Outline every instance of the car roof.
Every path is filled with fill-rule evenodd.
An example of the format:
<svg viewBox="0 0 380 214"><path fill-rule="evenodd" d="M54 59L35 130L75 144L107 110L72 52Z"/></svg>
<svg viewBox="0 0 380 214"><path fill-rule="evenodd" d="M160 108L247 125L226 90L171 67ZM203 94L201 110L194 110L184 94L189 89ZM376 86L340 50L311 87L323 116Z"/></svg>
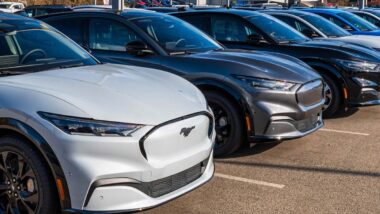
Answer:
<svg viewBox="0 0 380 214"><path fill-rule="evenodd" d="M71 8L70 6L62 5L35 5L31 6L27 6L25 9L41 8L47 8L58 9L62 9Z"/></svg>
<svg viewBox="0 0 380 214"><path fill-rule="evenodd" d="M43 19L47 18L52 17L70 14L79 14L88 13L97 14L101 16L103 14L113 14L117 15L122 16L128 19L134 18L145 17L149 17L162 16L165 14L154 11L136 8L128 8L121 11L111 9L87 8L85 9L80 9L71 11L67 11L60 13L54 13L41 16L37 18Z"/></svg>
<svg viewBox="0 0 380 214"><path fill-rule="evenodd" d="M230 9L226 8L222 8L220 9L213 9L201 10L187 11L178 13L176 14L181 14L181 13L185 14L196 13L217 13L224 14L226 13L235 15L243 17L247 17L256 15L260 15L260 13L255 11L247 10Z"/></svg>
<svg viewBox="0 0 380 214"><path fill-rule="evenodd" d="M8 13L0 13L0 21L1 19L0 26L0 32L5 32L5 33L14 31L32 29L45 29L49 27L42 22L37 20L22 16Z"/></svg>
<svg viewBox="0 0 380 214"><path fill-rule="evenodd" d="M344 10L340 9L324 8L313 8L309 9L300 9L304 11L316 12L330 14L335 14L343 12L345 12Z"/></svg>
<svg viewBox="0 0 380 214"><path fill-rule="evenodd" d="M297 16L308 15L313 15L317 16L314 14L309 12L293 9L289 9L291 10L267 10L259 11L265 13L265 12L272 13L276 13L289 14Z"/></svg>

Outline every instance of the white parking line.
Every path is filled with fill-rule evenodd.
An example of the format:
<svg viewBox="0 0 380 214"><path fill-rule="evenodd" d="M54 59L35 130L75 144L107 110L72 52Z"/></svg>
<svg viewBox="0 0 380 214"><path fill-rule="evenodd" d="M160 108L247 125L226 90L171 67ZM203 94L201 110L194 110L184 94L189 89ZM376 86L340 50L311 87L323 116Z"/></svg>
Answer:
<svg viewBox="0 0 380 214"><path fill-rule="evenodd" d="M285 185L280 184L270 183L268 182L255 180L243 178L241 177L237 177L229 175L217 173L215 173L214 176L221 178L223 178L231 180L243 182L253 184L267 186L281 189L285 187Z"/></svg>
<svg viewBox="0 0 380 214"><path fill-rule="evenodd" d="M353 132L349 131L338 130L330 129L322 128L324 129L320 129L320 131L331 132L346 134L358 135L365 136L370 136L370 134L366 133Z"/></svg>

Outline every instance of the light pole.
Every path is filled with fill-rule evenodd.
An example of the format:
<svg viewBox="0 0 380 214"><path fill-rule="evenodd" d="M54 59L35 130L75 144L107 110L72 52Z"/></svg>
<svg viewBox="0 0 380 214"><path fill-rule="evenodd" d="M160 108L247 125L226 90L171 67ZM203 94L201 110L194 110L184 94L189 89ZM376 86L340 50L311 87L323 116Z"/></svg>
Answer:
<svg viewBox="0 0 380 214"><path fill-rule="evenodd" d="M112 2L112 8L113 10L117 10L118 11L123 10L124 3L123 0L111 0Z"/></svg>
<svg viewBox="0 0 380 214"><path fill-rule="evenodd" d="M366 0L359 0L359 9L364 9L366 4Z"/></svg>

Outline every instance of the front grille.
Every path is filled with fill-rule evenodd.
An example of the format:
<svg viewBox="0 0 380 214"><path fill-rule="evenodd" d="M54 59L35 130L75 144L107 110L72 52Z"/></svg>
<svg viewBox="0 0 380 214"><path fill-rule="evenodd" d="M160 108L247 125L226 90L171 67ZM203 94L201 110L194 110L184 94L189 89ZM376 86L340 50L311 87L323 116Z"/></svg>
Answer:
<svg viewBox="0 0 380 214"><path fill-rule="evenodd" d="M206 168L208 161L208 157L206 160L184 171L178 173L171 176L150 182L141 183L137 184L131 184L129 185L143 192L151 197L156 198L164 195L179 189L189 184L197 179L202 175L205 168Z"/></svg>
<svg viewBox="0 0 380 214"><path fill-rule="evenodd" d="M303 106L311 106L315 104L320 103L324 97L323 96L323 82L320 80L315 80L317 81L310 82L303 85L297 92L297 99L299 104Z"/></svg>

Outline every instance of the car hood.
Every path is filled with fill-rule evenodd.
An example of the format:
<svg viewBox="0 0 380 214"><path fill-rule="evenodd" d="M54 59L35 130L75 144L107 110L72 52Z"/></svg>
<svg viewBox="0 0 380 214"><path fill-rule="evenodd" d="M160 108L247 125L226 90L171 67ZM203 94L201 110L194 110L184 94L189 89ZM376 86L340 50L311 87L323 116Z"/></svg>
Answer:
<svg viewBox="0 0 380 214"><path fill-rule="evenodd" d="M293 44L293 46L299 46L312 48L319 49L323 49L328 51L332 51L339 52L343 54L348 58L355 60L373 61L376 62L380 61L380 56L377 51L374 50L374 49L350 43L340 41L328 40L312 40L305 42L301 43Z"/></svg>
<svg viewBox="0 0 380 214"><path fill-rule="evenodd" d="M297 83L305 83L320 78L320 76L310 67L301 61L293 57L281 54L263 51L236 50L230 49L219 51L212 51L204 53L193 54L188 57L199 59L205 59L222 63L225 68L230 66L230 74L250 76L260 78L282 80Z"/></svg>
<svg viewBox="0 0 380 214"><path fill-rule="evenodd" d="M367 47L378 49L380 49L380 37L376 36L364 35L353 35L349 36L334 38L327 38L330 40L345 42L353 44L360 45Z"/></svg>
<svg viewBox="0 0 380 214"><path fill-rule="evenodd" d="M0 84L6 84L50 95L66 102L76 107L82 111L85 115L70 115L68 116L87 117L98 120L100 120L152 125L156 125L177 118L194 113L207 110L207 105L203 95L197 88L187 81L182 78L169 73L157 70L131 66L107 64L46 71L2 78ZM46 108L38 110L59 114L61 112L54 112L54 109L49 109L49 103L46 103Z"/></svg>

